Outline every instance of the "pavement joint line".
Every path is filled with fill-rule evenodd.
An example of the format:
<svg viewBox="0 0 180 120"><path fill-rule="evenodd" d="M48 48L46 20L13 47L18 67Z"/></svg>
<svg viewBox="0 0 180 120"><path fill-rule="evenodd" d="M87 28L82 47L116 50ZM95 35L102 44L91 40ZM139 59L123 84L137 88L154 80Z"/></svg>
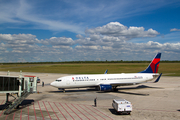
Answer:
<svg viewBox="0 0 180 120"><path fill-rule="evenodd" d="M82 118L78 115L76 114L78 113L74 112L65 102L65 105L72 111L82 120Z"/></svg>
<svg viewBox="0 0 180 120"><path fill-rule="evenodd" d="M71 117L73 120L75 119L69 114L69 112L61 105L63 104L59 103L63 108Z"/></svg>
<svg viewBox="0 0 180 120"><path fill-rule="evenodd" d="M94 107L94 109L95 109L106 116L113 120L113 118L112 118L109 116L108 116ZM82 105L83 105L85 104L73 104L75 105L79 105L77 106ZM110 106L99 106L102 107L112 107ZM85 105L87 106L93 107L90 105ZM87 113L91 114L88 112L87 112ZM82 107L81 106L81 108L82 108ZM99 115L98 114L98 116L99 116ZM101 118L102 118L102 117L101 116Z"/></svg>
<svg viewBox="0 0 180 120"><path fill-rule="evenodd" d="M83 115L88 119L91 120L89 118L78 109L72 104L71 105L75 108Z"/></svg>
<svg viewBox="0 0 180 120"><path fill-rule="evenodd" d="M1 104L2 105L5 100L3 100Z"/></svg>
<svg viewBox="0 0 180 120"><path fill-rule="evenodd" d="M73 105L82 105L91 106L93 105L81 104L74 104L73 102ZM63 104L65 104L65 102L60 102ZM60 103L58 102L53 102L56 103Z"/></svg>
<svg viewBox="0 0 180 120"><path fill-rule="evenodd" d="M28 112L28 120L29 120L29 106L27 106Z"/></svg>
<svg viewBox="0 0 180 120"><path fill-rule="evenodd" d="M13 119L14 120L15 114L17 112L14 112Z"/></svg>
<svg viewBox="0 0 180 120"><path fill-rule="evenodd" d="M33 106L35 118L37 120L35 109L34 103L33 101Z"/></svg>
<svg viewBox="0 0 180 120"><path fill-rule="evenodd" d="M107 115L95 108L93 109L95 109L106 116L112 119L113 120L110 116Z"/></svg>
<svg viewBox="0 0 180 120"><path fill-rule="evenodd" d="M98 118L96 118L91 114L84 109L79 105L77 105L89 114L96 119Z"/></svg>
<svg viewBox="0 0 180 120"><path fill-rule="evenodd" d="M61 111L57 106L55 103L56 102L53 102L57 108L66 120L67 120L63 113Z"/></svg>
<svg viewBox="0 0 180 120"><path fill-rule="evenodd" d="M22 118L22 110L21 108L20 119L21 120Z"/></svg>
<svg viewBox="0 0 180 120"><path fill-rule="evenodd" d="M92 110L86 106L85 105L83 105L94 113L99 116L103 119L106 120L104 118Z"/></svg>
<svg viewBox="0 0 180 120"><path fill-rule="evenodd" d="M44 102L45 101L42 101L48 114L51 120L52 120L51 116L50 115Z"/></svg>
<svg viewBox="0 0 180 120"><path fill-rule="evenodd" d="M54 110L49 102L48 102L51 108L58 119L59 120L59 118Z"/></svg>
<svg viewBox="0 0 180 120"><path fill-rule="evenodd" d="M8 116L7 114L5 120L6 120Z"/></svg>
<svg viewBox="0 0 180 120"><path fill-rule="evenodd" d="M80 104L64 103L56 102L44 101L37 101L35 105L34 101L31 105L31 107L25 105L23 105L27 107L21 107L20 110L21 108L19 119L21 120L25 118L23 116L25 115L28 120L34 118L35 118L35 120L39 119L39 118L44 120L45 119L52 119L50 115L49 111L53 111L54 120L55 119L61 119L58 116L59 113L67 120L66 116L62 113L64 112L70 117L73 119L77 119L75 118L78 117L82 120L85 119L89 119L89 120L93 118L94 119L98 120L99 119L112 119L96 108L92 107L92 105ZM6 115L5 119L9 119L12 116L11 120L12 119L17 119L17 113L15 110L14 114L8 117L8 115ZM44 118L43 112L42 110L42 106L45 111L46 112L47 112L49 116L48 118ZM37 113L36 109L39 109L40 112L39 113L41 112L41 117L38 117L37 119ZM34 114L30 117L30 110L31 108ZM58 115L55 111L55 105L58 110L59 110ZM1 106L3 104L4 100L1 102ZM57 106L58 103L61 106ZM70 114L71 112L75 114ZM51 109L47 109L50 108L51 106ZM24 114L27 113L26 115Z"/></svg>
<svg viewBox="0 0 180 120"><path fill-rule="evenodd" d="M3 104L5 100L3 100L1 104L2 105ZM0 115L1 116L3 112L3 109Z"/></svg>
<svg viewBox="0 0 180 120"><path fill-rule="evenodd" d="M41 108L38 100L38 103L40 110L43 120L44 120L44 119Z"/></svg>

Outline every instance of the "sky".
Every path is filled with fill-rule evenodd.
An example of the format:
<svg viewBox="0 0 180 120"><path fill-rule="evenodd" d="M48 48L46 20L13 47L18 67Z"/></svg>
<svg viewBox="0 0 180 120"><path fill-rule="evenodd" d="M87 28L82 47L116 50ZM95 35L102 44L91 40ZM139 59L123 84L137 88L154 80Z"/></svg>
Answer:
<svg viewBox="0 0 180 120"><path fill-rule="evenodd" d="M127 61L136 60L151 60L158 52L162 52L162 60L180 60L180 0L103 0L29 0L0 0L0 63L13 62L50 62L73 61L104 61L129 60Z"/></svg>

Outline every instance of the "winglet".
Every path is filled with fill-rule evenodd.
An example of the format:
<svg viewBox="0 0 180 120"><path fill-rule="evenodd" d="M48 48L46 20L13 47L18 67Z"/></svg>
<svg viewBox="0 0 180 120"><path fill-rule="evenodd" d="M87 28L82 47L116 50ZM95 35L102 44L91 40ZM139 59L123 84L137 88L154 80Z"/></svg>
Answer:
<svg viewBox="0 0 180 120"><path fill-rule="evenodd" d="M107 74L108 70L109 69L107 69L104 74Z"/></svg>
<svg viewBox="0 0 180 120"><path fill-rule="evenodd" d="M159 81L162 74L163 73L161 73L156 80L156 81L153 82L156 83Z"/></svg>

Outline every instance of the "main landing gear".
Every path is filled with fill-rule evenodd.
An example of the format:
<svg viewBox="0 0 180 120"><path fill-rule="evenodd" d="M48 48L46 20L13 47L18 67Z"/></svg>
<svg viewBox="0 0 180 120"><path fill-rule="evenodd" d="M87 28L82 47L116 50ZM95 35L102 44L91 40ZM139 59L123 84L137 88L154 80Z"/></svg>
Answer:
<svg viewBox="0 0 180 120"><path fill-rule="evenodd" d="M65 93L65 89L63 89L63 93Z"/></svg>
<svg viewBox="0 0 180 120"><path fill-rule="evenodd" d="M58 90L62 90L63 92L64 93L65 93L65 89L63 88L58 88Z"/></svg>
<svg viewBox="0 0 180 120"><path fill-rule="evenodd" d="M119 91L118 90L116 85L115 87L112 87L112 90L115 92Z"/></svg>

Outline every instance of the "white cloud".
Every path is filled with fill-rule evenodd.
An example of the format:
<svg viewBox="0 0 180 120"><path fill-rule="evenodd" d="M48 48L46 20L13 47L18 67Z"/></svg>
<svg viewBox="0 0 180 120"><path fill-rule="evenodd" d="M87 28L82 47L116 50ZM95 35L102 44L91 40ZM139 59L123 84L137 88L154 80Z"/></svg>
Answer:
<svg viewBox="0 0 180 120"><path fill-rule="evenodd" d="M77 46L74 48L78 49L85 50L97 50L101 48L100 46Z"/></svg>
<svg viewBox="0 0 180 120"><path fill-rule="evenodd" d="M53 45L56 45L59 46L57 45L62 46L67 46L74 45L74 42L72 38L60 37L52 37L48 40L47 38L46 42Z"/></svg>
<svg viewBox="0 0 180 120"><path fill-rule="evenodd" d="M52 37L48 39L44 39L38 40L35 35L29 34L0 34L0 62L16 62L20 60L31 62L38 61L66 61L87 60L151 60L154 55L158 52L162 52L163 59L170 60L180 60L180 43L178 42L171 43L167 42L161 43L155 40L159 38L158 33L156 30L150 29L146 31L143 27L127 27L117 22L113 22L103 26L86 30L87 36L77 35L78 39L74 41L72 38L60 37ZM133 38L138 38L140 37L148 37L148 41L146 40L140 43L136 42L136 43L131 42ZM173 39L172 35L164 35L166 39ZM176 40L178 37L176 35ZM177 33L175 32L170 34Z"/></svg>
<svg viewBox="0 0 180 120"><path fill-rule="evenodd" d="M113 47L109 47L103 46L103 49L107 50L111 50L112 48Z"/></svg>
<svg viewBox="0 0 180 120"><path fill-rule="evenodd" d="M10 34L0 34L0 39L1 41L8 40L12 40L12 35Z"/></svg>
<svg viewBox="0 0 180 120"><path fill-rule="evenodd" d="M172 32L175 31L180 31L180 29L174 28L169 30Z"/></svg>
<svg viewBox="0 0 180 120"><path fill-rule="evenodd" d="M130 26L128 29L128 27L123 25L118 22L110 22L112 23L108 23L108 24L101 27L99 27L92 29L87 29L86 32L88 34L98 34L117 37L123 36L127 38L128 39L130 39L140 37L154 37L158 35L159 33L157 31L150 28L150 29L147 30L149 31L145 31L143 27L138 27Z"/></svg>

